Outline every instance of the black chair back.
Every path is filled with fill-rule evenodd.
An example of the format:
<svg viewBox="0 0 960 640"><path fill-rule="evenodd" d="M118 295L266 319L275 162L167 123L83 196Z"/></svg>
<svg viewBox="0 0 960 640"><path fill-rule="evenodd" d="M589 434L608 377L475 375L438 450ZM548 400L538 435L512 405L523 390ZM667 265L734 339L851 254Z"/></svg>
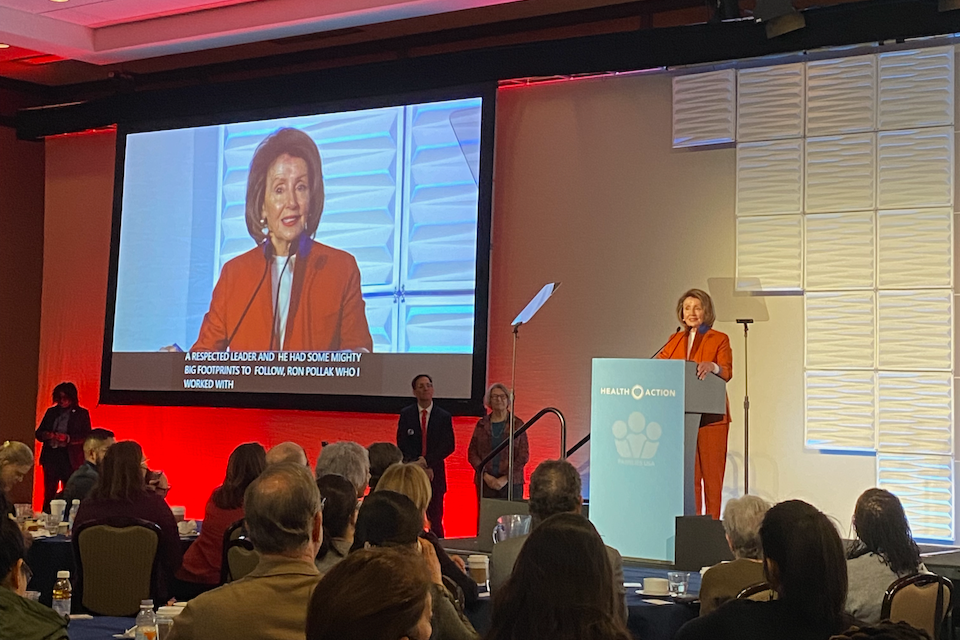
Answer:
<svg viewBox="0 0 960 640"><path fill-rule="evenodd" d="M256 551L252 542L246 535L243 518L229 526L225 532L223 540L223 549L221 561L221 569L220 584L222 585L240 578L250 572L256 565L259 560L259 555Z"/></svg>

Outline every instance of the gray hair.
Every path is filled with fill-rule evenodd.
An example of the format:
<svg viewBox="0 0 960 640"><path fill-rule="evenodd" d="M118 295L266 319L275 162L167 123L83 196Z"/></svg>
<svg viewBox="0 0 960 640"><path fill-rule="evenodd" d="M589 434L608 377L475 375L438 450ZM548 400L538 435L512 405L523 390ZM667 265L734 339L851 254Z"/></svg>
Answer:
<svg viewBox="0 0 960 640"><path fill-rule="evenodd" d="M766 513L772 505L757 496L747 495L737 499L731 499L724 508L722 523L733 553L736 558L762 559L762 547L759 535L760 526Z"/></svg>
<svg viewBox="0 0 960 640"><path fill-rule="evenodd" d="M271 448L266 454L266 462L268 465L282 462L292 462L307 467L308 463L307 457L303 447L294 442L287 441L278 444Z"/></svg>
<svg viewBox="0 0 960 640"><path fill-rule="evenodd" d="M511 396L510 392L506 386L502 383L497 382L490 385L487 390L484 396L484 404L487 408L491 407L490 400L490 396L494 389L498 389L502 390L507 397L508 404L509 403Z"/></svg>
<svg viewBox="0 0 960 640"><path fill-rule="evenodd" d="M315 474L317 478L332 474L343 476L353 484L357 491L358 497L364 495L370 476L369 452L356 442L346 441L329 444L323 448L317 460Z"/></svg>
<svg viewBox="0 0 960 640"><path fill-rule="evenodd" d="M575 467L566 460L547 460L538 465L531 476L529 494L529 510L534 525L555 514L575 512L581 505L581 478Z"/></svg>
<svg viewBox="0 0 960 640"><path fill-rule="evenodd" d="M25 444L18 441L4 441L0 447L0 466L4 466L9 464L20 465L28 465L32 466L34 462L34 452L32 448Z"/></svg>
<svg viewBox="0 0 960 640"><path fill-rule="evenodd" d="M266 467L259 477L248 486L244 496L245 527L256 549L263 554L288 555L303 552L312 539L316 515L321 512L321 499L317 484L306 467L295 463L283 462Z"/></svg>

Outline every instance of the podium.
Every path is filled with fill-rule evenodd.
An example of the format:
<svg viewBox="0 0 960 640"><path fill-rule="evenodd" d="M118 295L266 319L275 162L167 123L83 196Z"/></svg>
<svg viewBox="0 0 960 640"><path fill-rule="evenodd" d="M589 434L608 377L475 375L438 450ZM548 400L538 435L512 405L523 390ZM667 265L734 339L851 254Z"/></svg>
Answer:
<svg viewBox="0 0 960 640"><path fill-rule="evenodd" d="M695 514L694 469L698 429L701 425L718 421L726 412L725 381L710 373L702 381L696 377L696 363L680 360L594 359L591 391L590 518L607 543L626 557L674 563L675 557L675 517Z"/></svg>

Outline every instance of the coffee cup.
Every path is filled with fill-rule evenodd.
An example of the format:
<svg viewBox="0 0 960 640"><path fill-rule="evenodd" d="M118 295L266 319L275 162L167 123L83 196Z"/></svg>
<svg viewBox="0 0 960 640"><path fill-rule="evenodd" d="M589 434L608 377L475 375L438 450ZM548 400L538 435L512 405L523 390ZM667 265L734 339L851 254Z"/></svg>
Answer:
<svg viewBox="0 0 960 640"><path fill-rule="evenodd" d="M643 587L644 595L669 595L669 581L664 578L659 578L649 577L643 579Z"/></svg>
<svg viewBox="0 0 960 640"><path fill-rule="evenodd" d="M185 506L172 506L171 510L177 523L185 521Z"/></svg>
<svg viewBox="0 0 960 640"><path fill-rule="evenodd" d="M56 499L50 501L50 515L62 515L66 508L66 501L61 499Z"/></svg>
<svg viewBox="0 0 960 640"><path fill-rule="evenodd" d="M489 557L481 554L468 555L467 564L470 574L478 585L486 585L489 579Z"/></svg>

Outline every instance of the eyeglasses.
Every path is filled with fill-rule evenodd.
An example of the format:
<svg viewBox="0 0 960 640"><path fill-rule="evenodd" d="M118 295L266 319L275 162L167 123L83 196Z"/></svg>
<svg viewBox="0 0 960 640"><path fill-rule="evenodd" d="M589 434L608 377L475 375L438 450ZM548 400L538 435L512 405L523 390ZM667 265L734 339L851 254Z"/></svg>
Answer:
<svg viewBox="0 0 960 640"><path fill-rule="evenodd" d="M33 572L25 560L21 566L21 573L25 581L25 583L29 584L33 577Z"/></svg>
<svg viewBox="0 0 960 640"><path fill-rule="evenodd" d="M322 513L324 509L326 502L326 498L323 498L322 496L320 503L320 512Z"/></svg>
<svg viewBox="0 0 960 640"><path fill-rule="evenodd" d="M508 396L501 394L491 394L490 397L491 400L507 400Z"/></svg>

